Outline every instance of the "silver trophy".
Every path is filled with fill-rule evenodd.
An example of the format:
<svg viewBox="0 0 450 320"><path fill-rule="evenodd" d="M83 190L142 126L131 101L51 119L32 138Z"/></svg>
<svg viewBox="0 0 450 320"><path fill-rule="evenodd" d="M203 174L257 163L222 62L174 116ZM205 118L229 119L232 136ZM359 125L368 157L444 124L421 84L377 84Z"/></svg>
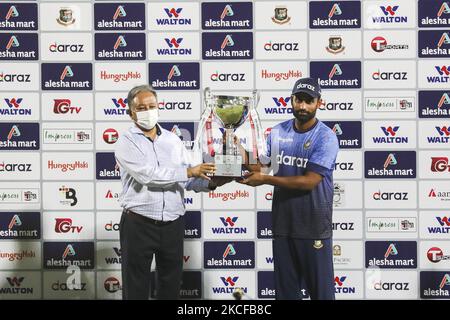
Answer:
<svg viewBox="0 0 450 320"><path fill-rule="evenodd" d="M253 137L252 142L256 142L252 155L257 156L265 146L263 132L256 109L259 99L259 94L255 89L252 96L213 95L208 87L204 89L204 96L205 108L197 131L197 135L194 146L204 151L205 144L209 144L210 156L213 157L216 168L215 176L237 177L241 177L243 160L238 148L234 142L234 132L238 128L248 119L251 123L251 128ZM221 154L212 150L211 143L211 122L217 122L224 129L223 138L223 149ZM207 139L205 139L205 130Z"/></svg>

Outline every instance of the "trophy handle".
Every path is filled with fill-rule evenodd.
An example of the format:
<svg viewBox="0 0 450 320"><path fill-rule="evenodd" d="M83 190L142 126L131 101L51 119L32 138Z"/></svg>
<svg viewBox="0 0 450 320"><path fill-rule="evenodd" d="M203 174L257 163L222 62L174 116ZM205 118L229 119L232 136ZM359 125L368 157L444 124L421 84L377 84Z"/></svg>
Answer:
<svg viewBox="0 0 450 320"><path fill-rule="evenodd" d="M257 105L259 104L260 98L260 92L256 89L252 91L253 96L252 103L252 108L255 109L256 109Z"/></svg>

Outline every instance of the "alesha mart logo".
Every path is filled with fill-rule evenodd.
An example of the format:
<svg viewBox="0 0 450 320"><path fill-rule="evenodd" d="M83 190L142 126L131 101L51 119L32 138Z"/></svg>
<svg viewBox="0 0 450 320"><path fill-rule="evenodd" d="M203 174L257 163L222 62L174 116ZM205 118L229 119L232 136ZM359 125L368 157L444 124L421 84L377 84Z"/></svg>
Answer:
<svg viewBox="0 0 450 320"><path fill-rule="evenodd" d="M17 137L21 136L21 132L20 131L16 125L13 125L9 133L8 134L7 139L9 142L12 138L13 137Z"/></svg>
<svg viewBox="0 0 450 320"><path fill-rule="evenodd" d="M334 76L339 76L343 74L342 70L339 65L340 64L334 64L329 74L329 79L333 79Z"/></svg>
<svg viewBox="0 0 450 320"><path fill-rule="evenodd" d="M119 5L121 6L118 6L113 16L113 20L117 20L120 17L125 17L127 15L125 10L123 6Z"/></svg>
<svg viewBox="0 0 450 320"><path fill-rule="evenodd" d="M231 256L236 254L236 252L232 244L228 244L223 254L223 258L227 258L230 255Z"/></svg>
<svg viewBox="0 0 450 320"><path fill-rule="evenodd" d="M385 169L389 167L391 165L396 165L398 163L396 157L395 158L394 154L390 153L386 159L385 164L384 162L384 167Z"/></svg>
<svg viewBox="0 0 450 320"><path fill-rule="evenodd" d="M231 7L231 5L226 5L223 10L221 14L220 18L222 21L225 17L229 17L234 16L234 12Z"/></svg>
<svg viewBox="0 0 450 320"><path fill-rule="evenodd" d="M173 65L170 71L169 70L168 79L169 81L170 79L171 81L172 77L177 77L181 75L181 73L177 65Z"/></svg>
<svg viewBox="0 0 450 320"><path fill-rule="evenodd" d="M440 290L441 289L445 286L450 286L450 276L449 274L445 274L439 286Z"/></svg>
<svg viewBox="0 0 450 320"><path fill-rule="evenodd" d="M232 35L226 35L221 45L221 48L222 50L226 48L226 47L230 47L234 46L234 42L231 36Z"/></svg>
<svg viewBox="0 0 450 320"><path fill-rule="evenodd" d="M446 32L444 32L441 37L438 43L438 47L441 48L444 44L446 45L450 44L450 37L448 33Z"/></svg>
<svg viewBox="0 0 450 320"><path fill-rule="evenodd" d="M114 46L114 50L116 50L120 47L125 47L127 46L127 42L125 40L124 36L120 35L117 39Z"/></svg>
<svg viewBox="0 0 450 320"><path fill-rule="evenodd" d="M338 136L343 134L343 130L342 130L340 125L339 124L335 124L333 127L332 131Z"/></svg>
<svg viewBox="0 0 450 320"><path fill-rule="evenodd" d="M444 104L449 105L450 103L450 98L448 94L446 93L444 93L438 103L438 108L441 108Z"/></svg>
<svg viewBox="0 0 450 320"><path fill-rule="evenodd" d="M5 20L11 20L9 19L13 17L17 17L19 16L19 12L15 6L11 6L8 11L5 18L7 19Z"/></svg>
<svg viewBox="0 0 450 320"><path fill-rule="evenodd" d="M342 10L340 8L339 4L335 3L332 7L328 15L329 18L333 18L331 17L342 15Z"/></svg>
<svg viewBox="0 0 450 320"><path fill-rule="evenodd" d="M74 74L70 66L67 65L63 70L60 77L60 80L64 80L66 77L69 78L74 76Z"/></svg>
<svg viewBox="0 0 450 320"><path fill-rule="evenodd" d="M12 35L6 46L6 49L9 50L13 47L19 47L20 45L20 44L16 36Z"/></svg>
<svg viewBox="0 0 450 320"><path fill-rule="evenodd" d="M450 6L448 2L444 2L441 6L437 14L437 17L441 17L444 13L446 14L450 14Z"/></svg>
<svg viewBox="0 0 450 320"><path fill-rule="evenodd" d="M13 229L16 226L21 226L22 224L22 223L18 215L14 215L9 224L8 227L9 230Z"/></svg>
<svg viewBox="0 0 450 320"><path fill-rule="evenodd" d="M75 256L76 254L76 253L72 245L69 244L64 251L63 255L62 256L63 259L67 258L69 256Z"/></svg>
<svg viewBox="0 0 450 320"><path fill-rule="evenodd" d="M388 247L387 251L385 253L384 257L387 258L392 255L398 255L398 251L394 244L391 243Z"/></svg>

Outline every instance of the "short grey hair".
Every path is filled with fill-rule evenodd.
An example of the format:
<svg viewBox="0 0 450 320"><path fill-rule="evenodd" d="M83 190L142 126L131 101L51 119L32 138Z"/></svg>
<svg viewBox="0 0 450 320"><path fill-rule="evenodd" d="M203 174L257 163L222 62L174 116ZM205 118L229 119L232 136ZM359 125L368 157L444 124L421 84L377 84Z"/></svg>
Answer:
<svg viewBox="0 0 450 320"><path fill-rule="evenodd" d="M157 99L157 94L154 88L151 86L147 84L143 85L141 85L133 87L129 92L127 98L128 105L130 110L132 109L132 104L134 99L139 93L144 92L148 92L152 93Z"/></svg>

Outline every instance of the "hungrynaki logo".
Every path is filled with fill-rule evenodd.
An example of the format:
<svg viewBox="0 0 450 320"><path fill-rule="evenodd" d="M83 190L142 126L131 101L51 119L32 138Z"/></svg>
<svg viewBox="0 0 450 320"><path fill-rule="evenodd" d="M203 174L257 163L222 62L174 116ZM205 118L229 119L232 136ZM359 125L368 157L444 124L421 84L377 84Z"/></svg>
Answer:
<svg viewBox="0 0 450 320"><path fill-rule="evenodd" d="M420 271L420 291L421 289L420 297L423 299L450 299L450 275L448 272L430 271Z"/></svg>
<svg viewBox="0 0 450 320"><path fill-rule="evenodd" d="M362 129L360 121L341 121L337 123L329 121L323 121L324 124L331 128L336 135L338 139L339 143L339 147L342 149L360 149L361 145Z"/></svg>
<svg viewBox="0 0 450 320"><path fill-rule="evenodd" d="M146 60L145 34L141 33L126 33L122 34L106 33L95 33L95 60Z"/></svg>
<svg viewBox="0 0 450 320"><path fill-rule="evenodd" d="M36 60L39 58L38 51L38 35L30 33L14 33L16 34L0 33L0 60Z"/></svg>
<svg viewBox="0 0 450 320"><path fill-rule="evenodd" d="M0 123L0 150L39 150L40 148L39 127L39 123Z"/></svg>
<svg viewBox="0 0 450 320"><path fill-rule="evenodd" d="M450 32L445 32L438 30L420 30L419 33L419 40L418 53L420 58L446 58L450 56Z"/></svg>
<svg viewBox="0 0 450 320"><path fill-rule="evenodd" d="M272 97L272 105L265 107L264 105L264 112L267 114L292 114L292 110L291 103L290 104L291 97L289 96L285 97L281 96L282 97Z"/></svg>
<svg viewBox="0 0 450 320"><path fill-rule="evenodd" d="M0 239L40 239L41 234L40 212L25 212L15 213L3 212L0 216Z"/></svg>
<svg viewBox="0 0 450 320"><path fill-rule="evenodd" d="M365 151L364 155L365 161L365 178L416 178L416 151Z"/></svg>
<svg viewBox="0 0 450 320"><path fill-rule="evenodd" d="M254 242L250 241L237 241L232 243L224 242L204 242L204 268L225 269L229 268L234 269L243 269L254 268L255 264L255 253Z"/></svg>
<svg viewBox="0 0 450 320"><path fill-rule="evenodd" d="M199 63L179 63L175 64L167 63L149 63L149 77L150 83L155 89L164 90L194 90L199 89L200 80L199 75Z"/></svg>
<svg viewBox="0 0 450 320"><path fill-rule="evenodd" d="M447 118L450 114L450 91L419 91L419 118Z"/></svg>
<svg viewBox="0 0 450 320"><path fill-rule="evenodd" d="M347 285L346 281L348 277L345 275L341 276L336 276L334 280L335 288L335 293L338 294L354 294L356 291L356 287L348 285Z"/></svg>
<svg viewBox="0 0 450 320"><path fill-rule="evenodd" d="M88 63L73 63L69 65L60 63L42 63L41 69L42 73L42 90L92 90L92 64Z"/></svg>
<svg viewBox="0 0 450 320"><path fill-rule="evenodd" d="M70 266L76 266L82 269L94 269L94 242L44 242L43 252L44 260L44 269L66 269Z"/></svg>
<svg viewBox="0 0 450 320"><path fill-rule="evenodd" d="M311 29L321 29L352 28L361 28L361 1L344 1L340 2L330 1L311 1L309 4L309 14L310 18L309 25Z"/></svg>
<svg viewBox="0 0 450 320"><path fill-rule="evenodd" d="M117 164L114 155L114 153L110 152L102 153L104 152L97 152L96 155L96 180L119 180L120 178L119 166Z"/></svg>
<svg viewBox="0 0 450 320"><path fill-rule="evenodd" d="M315 77L319 79L319 82L322 88L326 89L349 88L361 88L361 62L359 61L324 62L316 62L314 61L310 63L310 71L311 77Z"/></svg>
<svg viewBox="0 0 450 320"><path fill-rule="evenodd" d="M366 268L377 267L383 269L387 268L402 269L413 269L417 268L417 242L413 241L400 241L393 243L382 241L366 241L365 246L365 264Z"/></svg>
<svg viewBox="0 0 450 320"><path fill-rule="evenodd" d="M253 29L253 19L252 2L237 2L233 3L229 2L221 2L219 3L202 3L202 30L224 30L231 29L235 30L244 29Z"/></svg>
<svg viewBox="0 0 450 320"><path fill-rule="evenodd" d="M145 3L124 3L120 5L109 3L95 3L94 8L95 30L145 30Z"/></svg>
<svg viewBox="0 0 450 320"><path fill-rule="evenodd" d="M235 32L231 33L215 32L202 33L202 57L207 60L220 59L226 59L230 60L235 59L253 59L253 32Z"/></svg>
<svg viewBox="0 0 450 320"><path fill-rule="evenodd" d="M440 0L435 1L419 0L418 6L419 20L419 28L426 27L432 28L445 27L450 27L450 1L446 1Z"/></svg>
<svg viewBox="0 0 450 320"><path fill-rule="evenodd" d="M224 202L232 201L237 200L242 200L247 199L250 197L250 193L247 191L236 190L235 192L227 192L227 193L211 191L207 194L208 199L220 199Z"/></svg>
<svg viewBox="0 0 450 320"><path fill-rule="evenodd" d="M38 17L37 4L33 3L13 3L15 4L2 3L0 6L0 30L12 30L16 31L21 30L38 30Z"/></svg>

